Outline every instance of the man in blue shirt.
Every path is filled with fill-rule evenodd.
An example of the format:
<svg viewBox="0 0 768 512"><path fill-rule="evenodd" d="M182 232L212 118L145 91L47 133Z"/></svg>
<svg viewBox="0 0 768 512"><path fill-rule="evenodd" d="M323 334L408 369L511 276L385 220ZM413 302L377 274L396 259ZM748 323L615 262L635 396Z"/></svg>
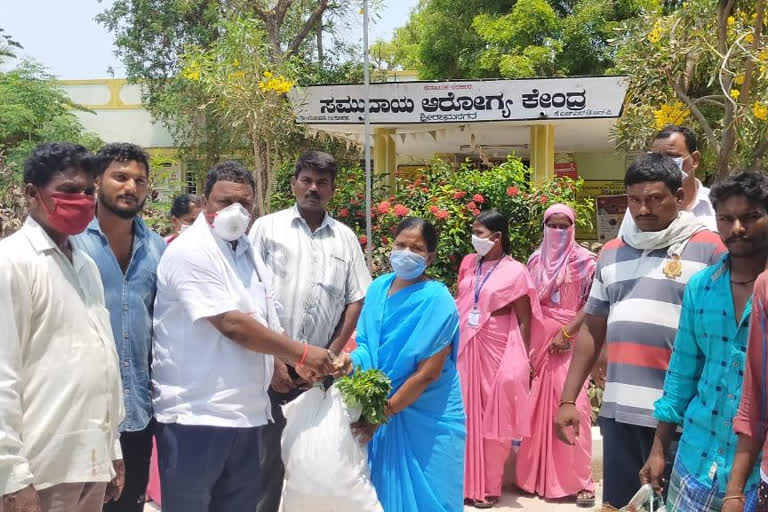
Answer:
<svg viewBox="0 0 768 512"><path fill-rule="evenodd" d="M149 169L148 155L138 146L126 142L106 145L96 155L98 200L96 217L75 241L97 264L103 284L119 361L126 414L120 429L126 472L126 484L122 495L118 501L104 504L104 512L143 512L152 446L152 429L151 386L149 373L152 339L152 317L156 286L156 269L165 246L163 239L159 235L148 229L138 215L143 206L148 193Z"/></svg>
<svg viewBox="0 0 768 512"><path fill-rule="evenodd" d="M759 464L755 465L744 495L726 496L725 492L738 442L732 423L739 405L744 370L754 282L768 262L768 177L755 172L745 172L730 177L712 188L710 197L715 210L719 233L729 251L720 262L694 275L685 289L678 331L664 386L664 395L655 403L654 416L658 422L651 453L639 476L643 483L651 482L658 492L668 486L667 507L668 512L719 512L728 500L741 500L746 511L753 511L756 503L756 486L759 480ZM669 485L663 481L665 458L678 427L683 428Z"/></svg>

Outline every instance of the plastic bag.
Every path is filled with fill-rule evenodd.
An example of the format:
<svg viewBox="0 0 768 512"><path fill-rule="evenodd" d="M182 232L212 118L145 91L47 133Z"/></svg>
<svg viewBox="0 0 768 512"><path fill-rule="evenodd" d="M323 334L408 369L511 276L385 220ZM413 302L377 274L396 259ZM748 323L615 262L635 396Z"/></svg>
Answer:
<svg viewBox="0 0 768 512"><path fill-rule="evenodd" d="M625 507L621 508L620 511L625 512L667 512L662 498L657 495L650 484L644 484Z"/></svg>
<svg viewBox="0 0 768 512"><path fill-rule="evenodd" d="M314 387L289 404L282 407L287 423L282 435L282 457L285 467L285 479L281 511L288 512L383 512L370 478L366 446L353 436L351 424L358 420L361 413L360 408L350 409L343 404L341 393L333 386L326 391L318 387Z"/></svg>

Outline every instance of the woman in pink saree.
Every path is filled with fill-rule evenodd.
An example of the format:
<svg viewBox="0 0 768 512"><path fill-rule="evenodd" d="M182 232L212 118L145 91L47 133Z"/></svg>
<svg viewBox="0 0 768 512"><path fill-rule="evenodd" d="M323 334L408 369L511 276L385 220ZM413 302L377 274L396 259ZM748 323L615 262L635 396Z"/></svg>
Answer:
<svg viewBox="0 0 768 512"><path fill-rule="evenodd" d="M531 328L539 314L538 300L532 280L525 266L509 257L508 221L499 212L487 211L479 215L473 225L473 245L478 253L467 255L460 266L456 301L460 318L460 337L458 366L467 420L467 433L464 494L466 502L478 508L491 508L500 496L505 461L513 440L518 440L529 433L530 419L529 385L530 375L528 352Z"/></svg>
<svg viewBox="0 0 768 512"><path fill-rule="evenodd" d="M567 445L556 439L553 426L572 355L572 344L584 317L581 310L588 296L596 266L596 255L576 244L574 236L575 213L569 206L558 204L549 208L544 214L544 236L540 247L530 258L528 268L536 287L543 317L543 329L532 338L531 361L534 374L531 391L532 418L529 437L524 437L517 459L517 485L523 490L551 499L576 495L578 506L590 507L594 505L594 485L591 475L591 409L585 385L576 402L582 421L575 447Z"/></svg>

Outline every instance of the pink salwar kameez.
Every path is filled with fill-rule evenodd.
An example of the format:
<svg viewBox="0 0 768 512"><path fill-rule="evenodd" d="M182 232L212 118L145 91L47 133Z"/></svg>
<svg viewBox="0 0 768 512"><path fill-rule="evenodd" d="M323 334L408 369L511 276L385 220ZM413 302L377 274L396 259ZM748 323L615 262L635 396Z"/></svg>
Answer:
<svg viewBox="0 0 768 512"><path fill-rule="evenodd" d="M477 310L480 315L476 327L470 326L469 317L474 307L474 300L478 255L470 254L463 260L459 272L456 303L459 311L461 332L458 365L466 414L467 426L464 497L473 500L482 501L491 496L500 496L505 461L509 453L512 440L519 439L529 434L530 418L529 383L530 368L528 358L512 303L526 295L531 301L534 319L539 317L538 301L532 280L524 265L506 256L501 259L480 291ZM497 262L490 261L483 264L481 276L485 275ZM505 314L492 314L501 311Z"/></svg>
<svg viewBox="0 0 768 512"><path fill-rule="evenodd" d="M550 353L549 347L552 340L579 312L587 298L597 262L595 255L577 245L573 238L573 227L561 233L550 232L556 239L548 248L545 243L531 258L528 267L539 291L544 328L531 336L531 360L535 375L531 389L531 418L530 435L523 439L516 461L516 473L517 485L526 492L553 499L574 495L583 490L594 492L594 484L591 474L591 412L586 383L576 401L581 420L575 446L570 446L556 439L554 425L573 350ZM568 253L555 268L549 266L549 280L546 267L547 249L551 250L549 262L557 259L565 249ZM560 207L544 214L564 213L574 220L572 211ZM570 237L570 244L557 238ZM571 343L578 342L575 335Z"/></svg>

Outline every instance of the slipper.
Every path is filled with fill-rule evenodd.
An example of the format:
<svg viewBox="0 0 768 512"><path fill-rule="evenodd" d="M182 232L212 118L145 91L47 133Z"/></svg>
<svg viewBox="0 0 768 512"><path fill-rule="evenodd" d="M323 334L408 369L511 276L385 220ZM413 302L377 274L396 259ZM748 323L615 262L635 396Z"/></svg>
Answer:
<svg viewBox="0 0 768 512"><path fill-rule="evenodd" d="M589 507L594 507L595 503L595 496L593 492L582 490L577 495L576 503L578 507L588 508Z"/></svg>
<svg viewBox="0 0 768 512"><path fill-rule="evenodd" d="M489 509L494 507L498 502L498 497L487 497L485 501L476 501L472 504L474 508L483 509Z"/></svg>

